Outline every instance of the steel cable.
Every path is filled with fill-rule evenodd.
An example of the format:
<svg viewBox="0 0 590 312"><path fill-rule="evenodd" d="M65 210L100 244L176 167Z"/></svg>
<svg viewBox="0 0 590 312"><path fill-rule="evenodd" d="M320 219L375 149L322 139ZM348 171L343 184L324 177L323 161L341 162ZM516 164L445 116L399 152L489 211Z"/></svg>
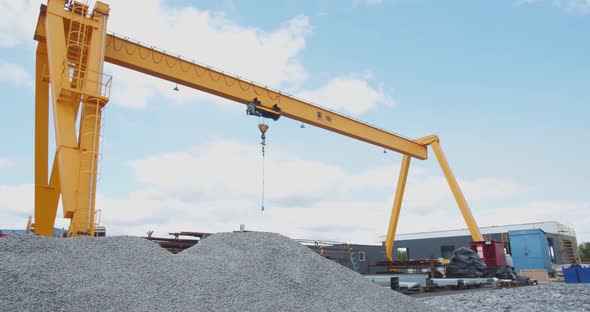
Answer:
<svg viewBox="0 0 590 312"><path fill-rule="evenodd" d="M156 64L160 64L162 61L164 57L164 54L161 53L162 55L159 61L156 61L155 58L155 52L156 52L154 48L152 46L152 61Z"/></svg>
<svg viewBox="0 0 590 312"><path fill-rule="evenodd" d="M177 59L179 58L174 58L175 62L173 65L170 65L169 61L168 63L169 56L166 54L164 54L165 61L168 67L171 68L175 67L179 60Z"/></svg>
<svg viewBox="0 0 590 312"><path fill-rule="evenodd" d="M128 55L132 55L136 53L134 52L138 49L136 45L135 51L134 49L133 52L129 52L129 48L127 47L130 45L126 44L129 42L124 42L125 50ZM127 37L126 39L128 39Z"/></svg>
<svg viewBox="0 0 590 312"><path fill-rule="evenodd" d="M212 81L215 82L219 81L219 78L220 80L223 74L219 73L219 77L218 75L217 79L214 79L212 75L212 72L215 72L209 67L208 66L209 75Z"/></svg>
<svg viewBox="0 0 590 312"><path fill-rule="evenodd" d="M118 39L117 37L113 37L113 48L116 52L120 52L123 48L123 46L125 43L123 42L119 49L117 49L116 44L116 39Z"/></svg>

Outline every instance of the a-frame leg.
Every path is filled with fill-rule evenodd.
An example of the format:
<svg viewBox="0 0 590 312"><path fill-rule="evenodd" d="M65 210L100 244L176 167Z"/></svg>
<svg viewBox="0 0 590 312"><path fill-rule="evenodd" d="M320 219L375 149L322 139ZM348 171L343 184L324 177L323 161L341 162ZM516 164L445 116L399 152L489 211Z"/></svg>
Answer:
<svg viewBox="0 0 590 312"><path fill-rule="evenodd" d="M392 211L390 218L388 230L385 243L386 249L386 255L389 261L393 260L392 252L393 250L393 246L396 230L401 208L401 204L402 202L408 175L410 163L410 156L404 155L402 161L399 178L398 179L397 188L394 200Z"/></svg>
<svg viewBox="0 0 590 312"><path fill-rule="evenodd" d="M37 47L36 58L35 97L35 192L34 198L35 212L34 234L48 236L52 236L53 232L53 228L56 216L60 193L59 180L59 170L57 164L56 158L54 159L51 177L51 179L48 183L48 138L49 116L49 85L47 79L44 79L43 75L48 74L47 59L47 49L45 43L39 43Z"/></svg>

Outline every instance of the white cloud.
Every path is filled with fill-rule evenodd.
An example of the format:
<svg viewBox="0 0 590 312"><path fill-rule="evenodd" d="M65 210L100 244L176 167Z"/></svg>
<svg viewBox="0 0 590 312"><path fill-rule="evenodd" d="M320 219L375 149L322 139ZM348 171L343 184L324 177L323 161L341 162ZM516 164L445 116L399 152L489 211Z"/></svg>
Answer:
<svg viewBox="0 0 590 312"><path fill-rule="evenodd" d="M459 181L466 196L470 199L476 201L493 200L491 199L504 198L519 195L525 195L531 191L531 188L517 183L511 180L494 178L479 178L474 180L468 181L461 180Z"/></svg>
<svg viewBox="0 0 590 312"><path fill-rule="evenodd" d="M471 209L476 221L480 227L549 221L556 221L566 225L573 226L576 231L578 242L590 241L590 218L587 213L590 208L590 202L546 201L532 201L519 205L500 204L496 207L485 209L478 208L477 205L471 205ZM457 229L465 229L466 225L457 206L450 202L426 211L407 207L402 210L398 226L398 233L410 233ZM381 234L385 233L384 229Z"/></svg>
<svg viewBox="0 0 590 312"><path fill-rule="evenodd" d="M142 235L149 230L155 230L157 235L165 235L174 231L229 231L237 229L240 224L246 224L248 229L279 232L294 238L307 238L365 243L377 243L387 227L399 165L372 167L357 173L352 173L338 166L301 158L281 152L281 146L274 146L267 160L267 199L265 212L260 212L260 160L259 149L232 141L220 141L181 152L161 154L130 162L135 171L138 189L118 198L99 193L97 197L97 209L103 209L102 220L111 235L121 234ZM545 201L534 201L518 206L505 206L502 201L520 194L528 195L529 189L513 181L497 178L481 178L459 181L480 226L552 220L574 225L578 230L579 240L589 240L590 236L584 229L590 228L590 219L587 215L590 204L577 202ZM430 173L422 167L415 167L408 180L408 186L398 229L398 233L461 228L465 225L444 178ZM0 186L0 228L23 228L28 215L33 214L33 185L8 186ZM67 223L58 217L59 227ZM490 201L496 206L489 208Z"/></svg>
<svg viewBox="0 0 590 312"><path fill-rule="evenodd" d="M553 6L567 11L580 13L583 14L590 14L590 0L520 0L516 2L518 5L527 4L537 4L541 3L545 4L549 4Z"/></svg>
<svg viewBox="0 0 590 312"><path fill-rule="evenodd" d="M33 43L32 37L33 36L41 1L35 0L21 0L17 1L5 0L0 0L0 47L12 47L24 43L29 43L32 47Z"/></svg>
<svg viewBox="0 0 590 312"><path fill-rule="evenodd" d="M157 235L165 235L174 231L197 231L212 232L237 230L240 224L246 224L248 229L254 230L278 232L294 238L308 238L332 240L378 243L377 235L385 228L389 205L383 202L361 201L323 201L305 207L267 206L266 211L262 212L258 202L238 199L228 200L223 199L184 201L173 199L152 199L144 193L138 197L136 193L125 199L118 200L102 197L98 200L101 207L105 207L103 221L109 228L110 233L142 235L149 230L154 230Z"/></svg>
<svg viewBox="0 0 590 312"><path fill-rule="evenodd" d="M395 104L393 98L385 92L382 85L375 87L371 86L370 77L354 77L336 77L317 89L297 92L297 95L326 107L349 114L357 115L375 108L380 104L391 106Z"/></svg>
<svg viewBox="0 0 590 312"><path fill-rule="evenodd" d="M8 185L0 185L0 211L7 214L27 215L32 213L33 203L33 193L34 189L33 185L27 184L20 185L16 185L12 186Z"/></svg>
<svg viewBox="0 0 590 312"><path fill-rule="evenodd" d="M4 169L13 167L15 164L16 163L12 160L8 158L0 158L0 169Z"/></svg>
<svg viewBox="0 0 590 312"><path fill-rule="evenodd" d="M231 141L221 141L210 144L199 146L191 151L161 154L130 162L135 171L137 181L147 186L180 196L188 194L202 198L243 198L252 200L258 198L261 192L261 170L260 151L258 146L251 146ZM283 205L298 205L311 203L321 198L343 193L354 189L387 187L391 189L394 185L394 167L378 168L355 175L347 173L342 168L320 162L294 158L281 152L279 146L273 146L273 153L267 153L265 166L266 174L266 197L271 202L277 202Z"/></svg>
<svg viewBox="0 0 590 312"><path fill-rule="evenodd" d="M590 227L590 217L587 212L590 211L590 202L558 201L536 200L523 205L508 205L499 207L493 210L483 211L479 215L481 224L487 226L511 223L518 223L539 222L543 221L554 220L564 224L573 226L577 230L578 242L586 241L590 241L590 232L587 231ZM505 216L509 216L509 220L506 220Z"/></svg>
<svg viewBox="0 0 590 312"><path fill-rule="evenodd" d="M564 8L571 11L578 12L584 14L590 14L590 0L554 0L553 2L556 6Z"/></svg>
<svg viewBox="0 0 590 312"><path fill-rule="evenodd" d="M403 200L408 206L425 209L442 205L446 203L454 204L454 199L449 186L446 180L443 176L437 176L427 175L420 177L409 177L407 184L406 195ZM459 184L465 197L468 202L478 202L490 200L511 198L516 195L529 193L530 189L511 180L487 177L470 180L459 179Z"/></svg>
<svg viewBox="0 0 590 312"><path fill-rule="evenodd" d="M18 185L0 185L0 229L19 229L24 230L28 221L28 217L34 215L34 184L20 184ZM57 228L67 228L69 224L68 220L62 218L62 212L61 205L58 205L57 216L55 226Z"/></svg>
<svg viewBox="0 0 590 312"><path fill-rule="evenodd" d="M171 231L182 230L222 231L235 230L242 222L252 229L281 232L292 237L301 237L376 243L387 225L398 171L398 165L374 167L355 173L351 173L338 166L300 158L281 152L281 146L273 146L273 153L268 155L266 166L266 212L260 213L260 155L257 147L252 147L232 141L220 141L211 144L198 146L188 151L162 154L130 162L141 188L122 199L102 197L97 201L105 210L104 221L115 226L114 231L121 233L134 228L134 234L141 234L150 229L166 234ZM427 220L432 220L434 226L454 224L440 221L453 215L456 225L461 227L462 221L444 177L429 175L422 167L415 167L410 176L403 209L405 224L399 229L408 231ZM478 202L507 198L525 190L520 184L503 179L486 178L460 181L470 202ZM368 197L361 194L371 191L377 197Z"/></svg>
<svg viewBox="0 0 590 312"><path fill-rule="evenodd" d="M306 38L311 31L311 26L306 16L296 16L270 32L253 27L239 25L227 18L223 13L200 10L190 6L176 9L169 7L159 0L141 1L142 14L131 23L123 12L133 11L138 5L137 1L113 2L109 24L109 29L154 45L206 64L284 91L296 93L306 99L315 100L318 104L336 109L342 109L345 113L356 114L375 108L379 104L392 105L394 101L384 90L382 86L367 77L337 77L315 90L301 90L301 86L307 79L309 75L301 63L300 54L304 48ZM202 100L218 103L227 103L227 101L195 90L181 87L181 92L174 92L172 83L143 76L118 67L108 67L114 77L113 102L130 107L144 108L150 98L158 94L173 102L187 103L197 100Z"/></svg>
<svg viewBox="0 0 590 312"><path fill-rule="evenodd" d="M3 75L0 75L0 83L8 84L8 85L17 87L20 86L34 87L34 81L30 74L23 68L20 65L0 60L0 71Z"/></svg>
<svg viewBox="0 0 590 312"><path fill-rule="evenodd" d="M296 16L270 32L253 27L241 26L230 20L222 13L202 10L189 6L174 8L159 0L138 1L121 1L111 3L111 15L109 21L109 29L161 48L178 53L202 63L222 69L277 88L293 89L300 85L308 76L299 59L299 54L305 46L305 38L312 29L306 16ZM113 69L115 87L128 90L113 92L114 100L120 104L140 107L145 106L147 99L156 92L176 101L186 102L196 99L202 99L198 91L189 91L185 89L178 93L166 92L172 89L172 84L151 78L141 78L136 74L124 74L122 69ZM134 12L138 6L142 8L141 15L135 17L130 24L128 12Z"/></svg>
<svg viewBox="0 0 590 312"><path fill-rule="evenodd" d="M34 186L29 184L24 184L20 185L0 185L0 229L25 229L27 223L28 217L33 214L34 206Z"/></svg>
<svg viewBox="0 0 590 312"><path fill-rule="evenodd" d="M354 77L350 75L334 78L316 89L308 90L300 89L309 76L300 59L300 54L305 47L305 42L312 28L306 16L296 16L269 31L250 26L242 26L229 19L223 12L201 10L189 5L176 8L161 0L112 1L108 26L109 30L182 55L208 65L228 71L251 80L314 100L321 105L341 110L350 114L358 114L374 108L380 104L391 105L395 102L384 90L382 85L366 77ZM172 92L172 83L108 64L105 71L113 76L112 103L134 108L144 108L152 97L159 94L172 103L189 103L198 100L226 104L227 100L187 88L181 88L181 92ZM12 47L23 42L33 43L32 36L41 1L14 1L0 0L0 46ZM0 63L3 68L12 74L5 82L33 85L33 79L16 64ZM136 12L141 6L141 14L134 16L130 23L129 12ZM363 5L375 5L381 1L363 1Z"/></svg>
<svg viewBox="0 0 590 312"><path fill-rule="evenodd" d="M383 0L353 0L353 5L356 6L374 6L379 5L383 3Z"/></svg>

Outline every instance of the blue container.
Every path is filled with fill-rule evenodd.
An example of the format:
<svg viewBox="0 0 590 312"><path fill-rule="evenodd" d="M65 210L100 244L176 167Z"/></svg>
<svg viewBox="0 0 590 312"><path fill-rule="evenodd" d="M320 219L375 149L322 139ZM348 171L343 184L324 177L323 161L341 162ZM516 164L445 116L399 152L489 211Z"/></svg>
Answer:
<svg viewBox="0 0 590 312"><path fill-rule="evenodd" d="M564 282L567 283L578 283L580 282L579 275L577 268L563 268Z"/></svg>
<svg viewBox="0 0 590 312"><path fill-rule="evenodd" d="M577 268L579 276L580 283L590 283L590 268L578 267L580 268Z"/></svg>
<svg viewBox="0 0 590 312"><path fill-rule="evenodd" d="M516 270L527 269L546 269L549 273L553 272L551 264L551 258L549 252L548 242L546 233L540 229L533 229L529 230L508 231L513 261L513 265Z"/></svg>

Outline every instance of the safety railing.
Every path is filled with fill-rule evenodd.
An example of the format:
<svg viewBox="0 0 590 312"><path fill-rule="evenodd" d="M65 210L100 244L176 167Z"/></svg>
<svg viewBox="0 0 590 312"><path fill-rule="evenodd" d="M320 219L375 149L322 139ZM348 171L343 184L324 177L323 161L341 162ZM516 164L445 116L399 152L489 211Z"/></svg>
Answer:
<svg viewBox="0 0 590 312"><path fill-rule="evenodd" d="M112 76L96 71L80 68L74 68L67 66L67 63L64 63L64 69L61 76L62 80L62 87L65 87L88 97L98 97L108 99L110 96L112 85Z"/></svg>

